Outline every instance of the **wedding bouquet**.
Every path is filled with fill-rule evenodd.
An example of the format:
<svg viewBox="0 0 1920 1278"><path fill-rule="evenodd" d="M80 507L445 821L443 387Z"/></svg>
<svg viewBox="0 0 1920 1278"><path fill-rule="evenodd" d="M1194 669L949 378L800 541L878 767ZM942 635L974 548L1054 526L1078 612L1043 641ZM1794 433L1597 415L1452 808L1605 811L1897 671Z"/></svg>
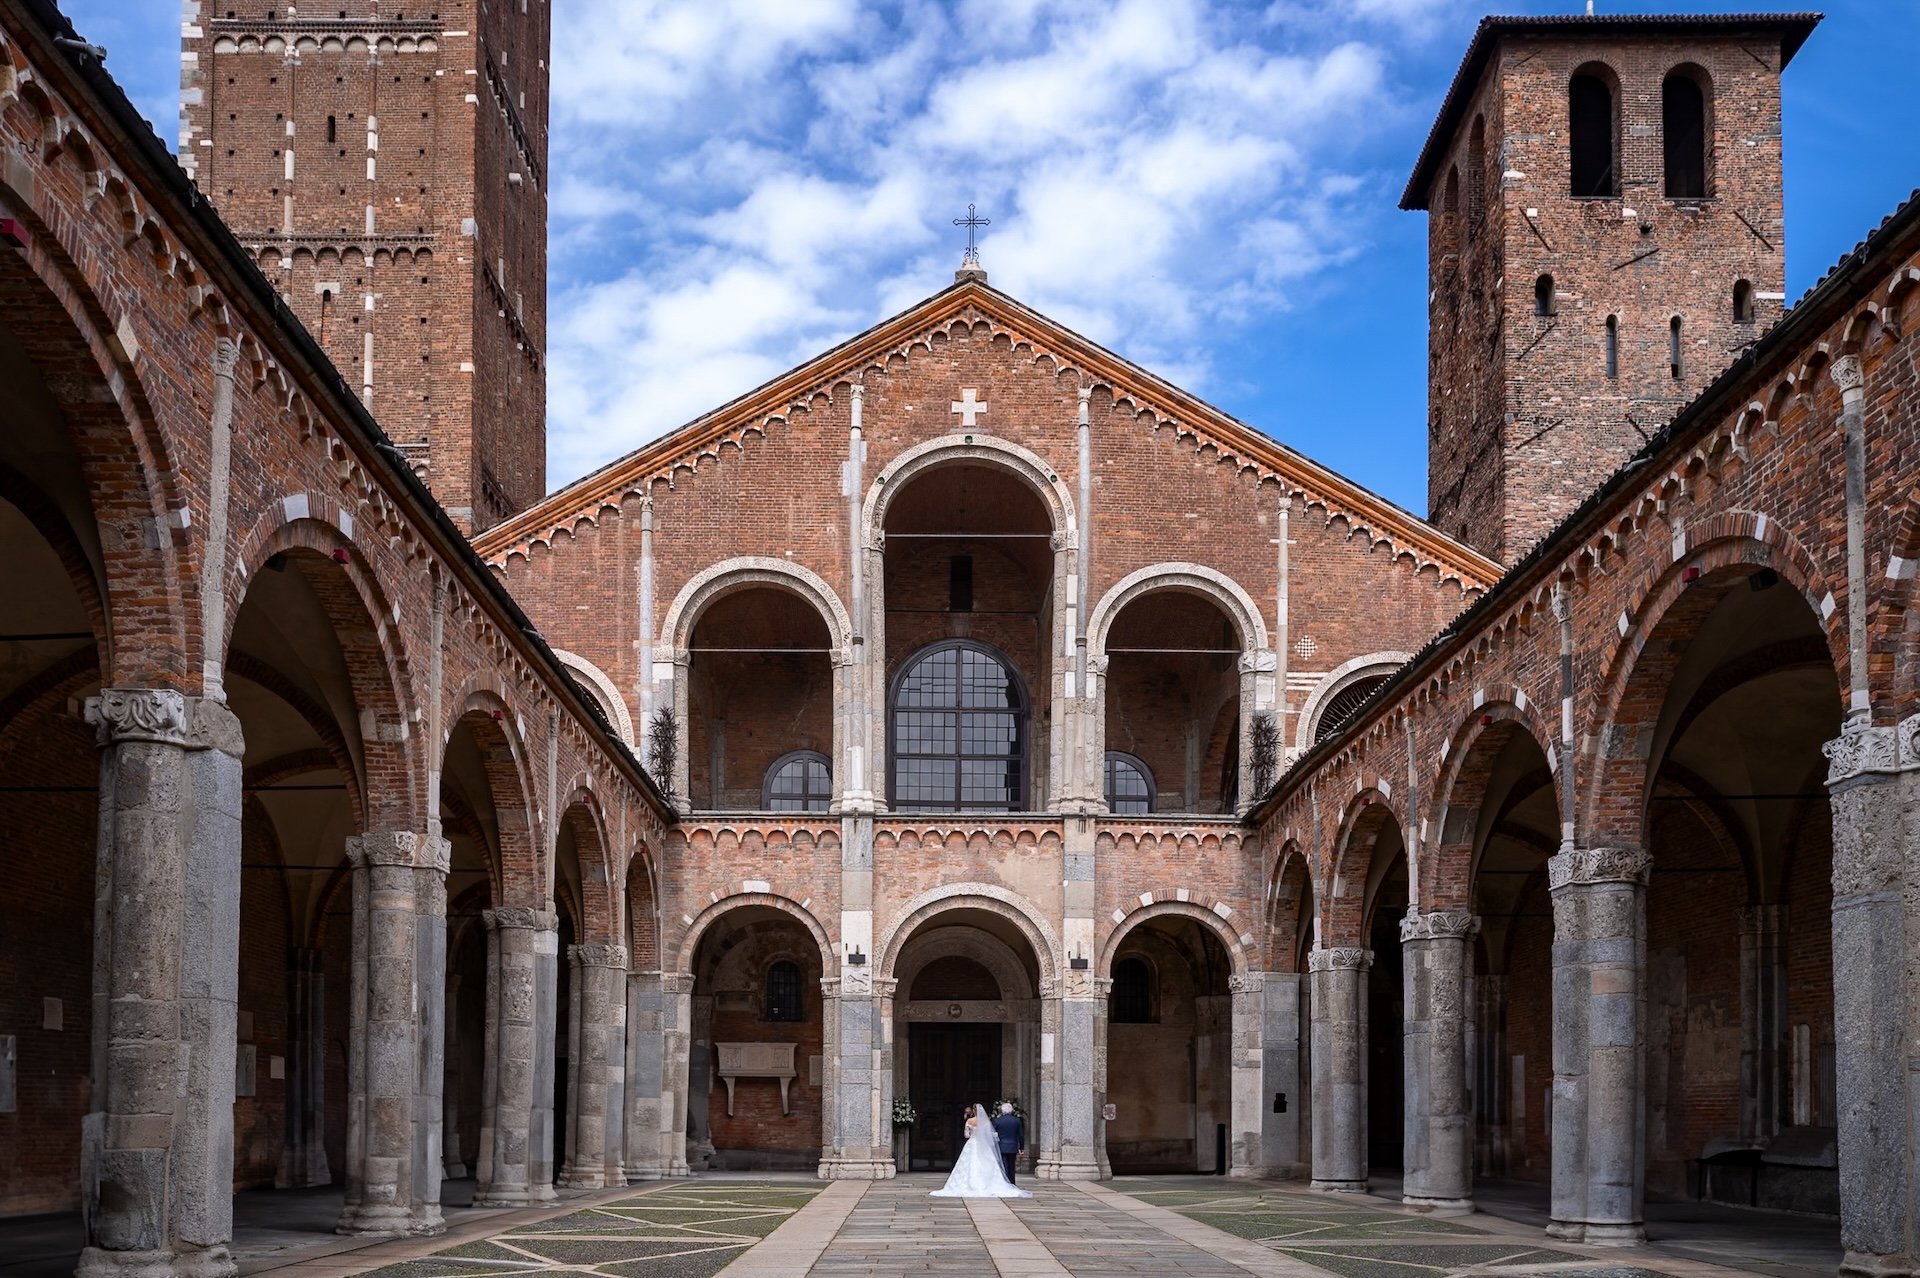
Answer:
<svg viewBox="0 0 1920 1278"><path fill-rule="evenodd" d="M896 1127L912 1126L918 1121L918 1115L910 1100L905 1098L896 1098L892 1103L892 1124Z"/></svg>

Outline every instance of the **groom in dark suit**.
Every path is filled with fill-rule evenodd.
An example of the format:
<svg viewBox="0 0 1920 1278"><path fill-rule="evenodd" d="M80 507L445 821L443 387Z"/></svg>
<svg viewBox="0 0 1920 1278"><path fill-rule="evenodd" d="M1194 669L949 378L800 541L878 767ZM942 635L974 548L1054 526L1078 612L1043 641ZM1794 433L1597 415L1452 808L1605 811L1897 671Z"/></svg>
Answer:
<svg viewBox="0 0 1920 1278"><path fill-rule="evenodd" d="M1006 1177L1009 1183L1016 1182L1016 1156L1024 1151L1024 1125L1020 1116L1014 1113L1011 1103L1001 1102L1000 1113L990 1121L998 1137L998 1144Z"/></svg>

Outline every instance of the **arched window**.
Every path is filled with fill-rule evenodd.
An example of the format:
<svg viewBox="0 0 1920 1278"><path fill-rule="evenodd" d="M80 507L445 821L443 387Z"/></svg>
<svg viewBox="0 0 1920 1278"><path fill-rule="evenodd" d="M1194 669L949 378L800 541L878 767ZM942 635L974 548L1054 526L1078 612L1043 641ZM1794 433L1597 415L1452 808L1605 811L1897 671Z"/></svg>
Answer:
<svg viewBox="0 0 1920 1278"><path fill-rule="evenodd" d="M1333 734L1390 676L1390 672L1355 680L1333 694L1319 712L1319 720L1315 728L1314 739L1316 743Z"/></svg>
<svg viewBox="0 0 1920 1278"><path fill-rule="evenodd" d="M957 640L934 645L913 657L895 681L891 699L892 804L899 811L1020 811L1025 804L1026 696L1017 677L1002 655L976 642Z"/></svg>
<svg viewBox="0 0 1920 1278"><path fill-rule="evenodd" d="M798 1022L804 1020L804 1008L802 992L802 974L799 965L789 960L777 960L769 966L766 973L766 989L763 1020L774 1022Z"/></svg>
<svg viewBox="0 0 1920 1278"><path fill-rule="evenodd" d="M1663 81L1662 94L1665 192L1669 198L1703 198L1708 195L1706 96L1699 73L1692 68L1674 70Z"/></svg>
<svg viewBox="0 0 1920 1278"><path fill-rule="evenodd" d="M1618 193L1618 178L1615 151L1615 117L1614 94L1609 80L1596 70L1583 70L1572 77L1569 87L1569 127L1571 178L1571 194L1576 197L1608 197Z"/></svg>
<svg viewBox="0 0 1920 1278"><path fill-rule="evenodd" d="M1534 314L1538 317L1548 317L1554 315L1555 288L1553 278L1550 274L1543 274L1537 278L1534 290Z"/></svg>
<svg viewBox="0 0 1920 1278"><path fill-rule="evenodd" d="M1151 773L1143 761L1127 752L1109 751L1105 757L1105 796L1108 809L1115 814L1145 814L1154 811L1155 789Z"/></svg>
<svg viewBox="0 0 1920 1278"><path fill-rule="evenodd" d="M1670 376L1677 381L1683 376L1682 357L1682 318L1674 315L1670 321L1669 342Z"/></svg>
<svg viewBox="0 0 1920 1278"><path fill-rule="evenodd" d="M769 768L763 785L762 806L766 811L824 812L828 810L832 795L830 763L826 756L817 751L801 750L783 755Z"/></svg>
<svg viewBox="0 0 1920 1278"><path fill-rule="evenodd" d="M1733 321L1738 324L1750 324L1754 322L1753 292L1751 282L1742 278L1734 282L1732 297Z"/></svg>
<svg viewBox="0 0 1920 1278"><path fill-rule="evenodd" d="M1154 1003L1154 984L1152 967L1143 959L1138 957L1126 957L1116 961L1110 1000L1109 1020L1113 1023L1152 1023L1158 1020Z"/></svg>
<svg viewBox="0 0 1920 1278"><path fill-rule="evenodd" d="M1610 315L1605 321L1604 342L1604 357L1605 375L1610 379L1618 376L1618 318Z"/></svg>

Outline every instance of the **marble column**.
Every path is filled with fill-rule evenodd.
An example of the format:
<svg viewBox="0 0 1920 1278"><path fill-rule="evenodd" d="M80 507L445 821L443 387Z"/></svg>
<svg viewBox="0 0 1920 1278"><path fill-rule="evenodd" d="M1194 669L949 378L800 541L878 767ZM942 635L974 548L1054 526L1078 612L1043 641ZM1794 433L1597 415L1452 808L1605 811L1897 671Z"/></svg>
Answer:
<svg viewBox="0 0 1920 1278"><path fill-rule="evenodd" d="M239 722L223 704L163 689L107 688L85 706L101 752L94 944L91 1108L82 1126L81 1187L84 1245L76 1271L85 1278L137 1273L223 1278L236 1272L230 1249L240 877L243 742Z"/></svg>
<svg viewBox="0 0 1920 1278"><path fill-rule="evenodd" d="M1110 982L1094 977L1090 969L1069 969L1063 977L1041 983L1041 1096L1034 1124L1038 1147L1034 1174L1042 1180L1096 1180L1100 1178L1100 1113L1095 1082L1096 1029L1102 1015L1103 992Z"/></svg>
<svg viewBox="0 0 1920 1278"><path fill-rule="evenodd" d="M1469 1050L1472 1007L1472 940L1479 922L1467 911L1439 911L1423 914L1411 909L1400 925L1403 949L1405 1050L1404 1167L1403 1203L1417 1210L1450 1213L1472 1212L1473 1116Z"/></svg>
<svg viewBox="0 0 1920 1278"><path fill-rule="evenodd" d="M332 1177L325 1150L325 990L324 952L311 947L295 947L288 954L288 1037L285 1126L286 1138L275 1180L277 1188L299 1188L330 1184Z"/></svg>
<svg viewBox="0 0 1920 1278"><path fill-rule="evenodd" d="M1308 954L1311 989L1311 1049L1314 1066L1312 1105L1312 1189L1329 1192L1365 1192L1368 1187L1367 1136L1367 976L1373 958L1370 950L1349 947L1315 948Z"/></svg>
<svg viewBox="0 0 1920 1278"><path fill-rule="evenodd" d="M439 1168L440 1002L444 977L444 886L449 844L433 835L405 831L380 831L348 839L347 853L353 868L353 947L348 1070L348 1119L345 1204L336 1232L351 1235L432 1234L444 1229L438 1205ZM420 992L424 977L437 1008L423 1023Z"/></svg>
<svg viewBox="0 0 1920 1278"><path fill-rule="evenodd" d="M506 906L485 911L483 918L489 930L486 1091L476 1206L524 1206L535 1201L531 1142L536 1066L536 936L551 935L551 914L525 906Z"/></svg>
<svg viewBox="0 0 1920 1278"><path fill-rule="evenodd" d="M1889 728L1854 722L1827 746L1833 829L1832 909L1837 1125L1841 1210L1842 1274L1884 1276L1920 1274L1920 1204L1916 1204L1916 1168L1920 1168L1920 1083L1911 1061L1909 1045L1920 1039L1912 966L1920 916L1915 879L1920 843L1920 715Z"/></svg>
<svg viewBox="0 0 1920 1278"><path fill-rule="evenodd" d="M569 946L568 960L571 966L571 1037L567 1157L559 1184L569 1188L601 1188L624 1181L617 1152L608 1142L609 1107L615 1104L621 1086L613 1068L616 1045L624 1053L626 949L609 943ZM617 1169L613 1180L608 1180L609 1162Z"/></svg>
<svg viewBox="0 0 1920 1278"><path fill-rule="evenodd" d="M668 1174L668 1146L672 1125L664 1106L666 1049L665 1016L661 972L630 972L627 977L627 1011L624 1086L624 1177L629 1181L658 1180Z"/></svg>
<svg viewBox="0 0 1920 1278"><path fill-rule="evenodd" d="M1643 1207L1645 1126L1645 895L1652 859L1638 848L1567 848L1548 862L1549 886L1554 908L1552 1170L1550 1237L1599 1245L1631 1245L1644 1241Z"/></svg>

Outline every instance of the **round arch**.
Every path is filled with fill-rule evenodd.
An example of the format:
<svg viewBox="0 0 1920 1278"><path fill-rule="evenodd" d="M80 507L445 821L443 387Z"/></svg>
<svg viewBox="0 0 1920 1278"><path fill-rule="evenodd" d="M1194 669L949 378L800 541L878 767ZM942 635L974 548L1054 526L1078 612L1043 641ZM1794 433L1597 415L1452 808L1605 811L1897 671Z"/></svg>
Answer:
<svg viewBox="0 0 1920 1278"><path fill-rule="evenodd" d="M1489 832L1477 828L1477 817L1485 801L1495 764L1515 732L1530 740L1546 764L1553 780L1549 785L1564 835L1567 815L1560 811L1559 779L1561 762L1557 747L1537 712L1537 704L1518 689L1506 688L1489 700L1471 709L1447 740L1442 756L1445 762L1426 807L1425 828L1433 832L1417 877L1420 891L1414 904L1424 911L1468 908L1472 874L1476 872ZM1438 899L1434 894L1452 884L1462 899Z"/></svg>
<svg viewBox="0 0 1920 1278"><path fill-rule="evenodd" d="M1176 901L1156 901L1149 905L1138 906L1124 917L1114 928L1102 948L1098 968L1099 973L1110 978L1115 957L1122 942L1137 927L1156 918L1169 917L1186 918L1199 924L1221 943L1229 957L1233 976L1244 975L1248 970L1247 956L1238 936L1233 933L1216 911L1195 903Z"/></svg>
<svg viewBox="0 0 1920 1278"><path fill-rule="evenodd" d="M1316 885L1320 892L1315 911L1321 924L1320 944L1330 946L1365 946L1365 930L1374 905L1375 888L1381 867L1375 864L1375 842L1391 823L1404 845L1406 823L1384 790L1374 786L1360 788L1342 811L1332 842L1334 851L1323 882ZM1410 883L1410 890L1418 891L1418 883ZM1348 890L1357 881L1358 891ZM1409 860L1410 877L1414 871Z"/></svg>
<svg viewBox="0 0 1920 1278"><path fill-rule="evenodd" d="M633 722L625 700L614 683L600 667L570 651L556 648L552 651L562 665L585 682L608 713L614 727L623 742L631 749L636 747Z"/></svg>
<svg viewBox="0 0 1920 1278"><path fill-rule="evenodd" d="M1298 715L1295 748L1304 751L1313 745L1321 716L1333 699L1346 689L1363 680L1378 676L1388 676L1411 660L1413 654L1397 650L1383 650L1350 659L1327 673L1309 695Z"/></svg>
<svg viewBox="0 0 1920 1278"><path fill-rule="evenodd" d="M1049 924L1016 893L997 885L975 882L954 884L920 893L904 904L900 918L888 928L875 948L876 976L892 977L906 942L930 920L951 910L973 909L997 915L1009 921L1023 934L1034 954L1042 987L1058 977L1059 943Z"/></svg>
<svg viewBox="0 0 1920 1278"><path fill-rule="evenodd" d="M683 652L690 646L693 630L706 607L726 596L753 587L769 587L786 590L810 604L820 615L838 657L846 653L852 628L848 613L830 585L810 569L784 560L765 556L740 556L717 563L696 574L685 584L667 610L659 638L666 655Z"/></svg>
<svg viewBox="0 0 1920 1278"><path fill-rule="evenodd" d="M711 903L692 920L676 951L676 972L691 974L699 945L705 934L719 919L735 910L752 907L767 907L791 916L807 929L818 947L824 971L831 973L837 970L832 943L826 931L806 906L785 896L769 892L743 892L726 895Z"/></svg>
<svg viewBox="0 0 1920 1278"><path fill-rule="evenodd" d="M1105 656L1108 632L1120 611L1140 598L1165 589L1203 596L1218 604L1236 626L1243 652L1265 650L1271 645L1260 609L1243 587L1222 572L1199 564L1184 562L1168 562L1139 568L1114 584L1094 606L1089 616L1089 647L1093 655Z"/></svg>
<svg viewBox="0 0 1920 1278"><path fill-rule="evenodd" d="M883 532L887 510L895 494L921 473L949 463L962 462L995 467L1012 473L1030 487L1047 506L1054 533L1069 547L1077 545L1077 522L1072 497L1056 471L1033 452L1010 441L980 432L942 436L901 452L881 472L868 488L862 511L862 541L867 547L877 544Z"/></svg>
<svg viewBox="0 0 1920 1278"><path fill-rule="evenodd" d="M479 751L487 797L494 807L499 847L494 850L495 904L539 907L551 891L553 868L541 849L535 826L537 806L520 720L493 679L483 676L459 692L443 738L437 745L436 769L445 782L449 752L456 736L465 725Z"/></svg>
<svg viewBox="0 0 1920 1278"><path fill-rule="evenodd" d="M919 928L902 943L900 961L894 976L897 982L897 999L909 1002L914 980L927 964L939 958L958 956L978 962L997 981L1003 1001L1037 997L1038 992L1015 951L1000 938L974 927L943 925Z"/></svg>

